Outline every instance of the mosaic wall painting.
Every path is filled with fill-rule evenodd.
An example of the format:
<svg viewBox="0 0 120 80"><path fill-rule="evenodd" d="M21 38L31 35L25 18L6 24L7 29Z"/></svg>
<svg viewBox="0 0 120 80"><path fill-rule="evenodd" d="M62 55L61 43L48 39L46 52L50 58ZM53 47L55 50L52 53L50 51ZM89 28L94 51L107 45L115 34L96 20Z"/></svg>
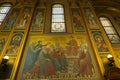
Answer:
<svg viewBox="0 0 120 80"><path fill-rule="evenodd" d="M79 8L71 8L73 21L73 25L75 32L85 31L84 30L84 24L82 16L81 16Z"/></svg>
<svg viewBox="0 0 120 80"><path fill-rule="evenodd" d="M16 56L19 50L20 44L23 36L23 32L16 32L14 33L13 33L12 37L6 51L6 55L12 56Z"/></svg>
<svg viewBox="0 0 120 80"><path fill-rule="evenodd" d="M89 7L83 7L85 15L85 17L87 21L88 25L90 28L91 29L99 29L97 21L94 14L93 13L91 8Z"/></svg>
<svg viewBox="0 0 120 80"><path fill-rule="evenodd" d="M30 21L31 8L32 7L25 7L23 10L23 11L20 16L16 26L16 29L20 29L24 30L26 28L26 24L27 26L29 19Z"/></svg>
<svg viewBox="0 0 120 80"><path fill-rule="evenodd" d="M1 54L3 49L7 39L7 36L0 35L0 56Z"/></svg>
<svg viewBox="0 0 120 80"><path fill-rule="evenodd" d="M7 20L3 27L2 31L11 31L13 27L15 22L18 17L20 10L19 8L14 8L12 12L11 11L10 15Z"/></svg>
<svg viewBox="0 0 120 80"><path fill-rule="evenodd" d="M17 56L19 52L20 47L19 49L23 35L23 32L14 32L9 43L9 44L6 49L6 54L4 54L9 56L9 59L7 63L5 64L7 65L2 64L1 66L0 64L0 80L3 80L10 79L12 74L13 74L14 70L14 67L13 69L16 59Z"/></svg>
<svg viewBox="0 0 120 80"><path fill-rule="evenodd" d="M99 80L98 77L100 75L95 74L97 73L99 74L99 72L96 72L96 69L98 68L94 68L93 61L94 57L93 56L91 57L92 54L91 51L90 47L87 42L86 37L80 36L73 36L69 35L65 36L61 35L62 36L58 35L59 36L30 36L26 47L26 51L25 51L21 67L20 68L19 75L18 75L20 80L27 80L32 79L30 80L45 79L71 79L69 78L78 79L82 79L82 80L87 78L93 80Z"/></svg>
<svg viewBox="0 0 120 80"><path fill-rule="evenodd" d="M45 16L44 17L45 13L45 9L39 8L37 8L35 13L34 16L31 27L32 27L31 30L32 31L38 31L42 32L44 23L45 18L44 20Z"/></svg>
<svg viewBox="0 0 120 80"><path fill-rule="evenodd" d="M99 52L100 52L104 53L105 51L105 53L108 52L109 52L108 46L106 44L104 40L103 36L101 32L93 32L92 35L93 33L94 40L97 48Z"/></svg>

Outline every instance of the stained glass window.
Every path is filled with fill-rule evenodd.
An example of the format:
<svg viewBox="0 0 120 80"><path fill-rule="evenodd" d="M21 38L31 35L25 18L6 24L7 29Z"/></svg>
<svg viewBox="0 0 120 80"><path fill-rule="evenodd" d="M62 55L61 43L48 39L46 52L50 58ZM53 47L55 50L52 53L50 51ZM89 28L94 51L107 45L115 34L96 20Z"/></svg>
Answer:
<svg viewBox="0 0 120 80"><path fill-rule="evenodd" d="M120 43L120 37L113 26L110 20L106 17L101 17L99 18L102 25L103 26L106 33L111 43Z"/></svg>
<svg viewBox="0 0 120 80"><path fill-rule="evenodd" d="M51 22L52 20L51 24L52 22L51 27L51 32L65 32L66 31L65 28L65 22L64 13L64 9L63 5L59 4L56 4L52 6L52 18Z"/></svg>
<svg viewBox="0 0 120 80"><path fill-rule="evenodd" d="M9 11L11 7L11 4L2 4L0 7L0 26L1 24L4 19L6 15Z"/></svg>

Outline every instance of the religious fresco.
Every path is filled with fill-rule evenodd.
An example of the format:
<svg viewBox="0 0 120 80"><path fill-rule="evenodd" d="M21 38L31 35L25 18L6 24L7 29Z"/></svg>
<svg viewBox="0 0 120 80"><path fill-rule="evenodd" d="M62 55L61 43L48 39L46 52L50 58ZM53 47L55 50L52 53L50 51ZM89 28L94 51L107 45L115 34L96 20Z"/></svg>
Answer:
<svg viewBox="0 0 120 80"><path fill-rule="evenodd" d="M99 76L95 77L99 72L96 72L96 68L94 68L93 61L93 55L91 59L91 56L94 53L92 53L85 36L72 36L70 35L66 36L60 35L56 35L58 36L30 36L26 47L26 51L25 51L21 67L18 75L20 80L25 80L32 79L30 80L43 79L71 79L69 78L78 79L85 79L87 78L97 80Z"/></svg>
<svg viewBox="0 0 120 80"><path fill-rule="evenodd" d="M100 52L104 53L105 51L105 53L108 52L109 52L108 46L107 45L105 41L104 40L103 36L101 32L92 32L96 46L99 52Z"/></svg>
<svg viewBox="0 0 120 80"><path fill-rule="evenodd" d="M34 15L31 27L32 27L31 30L32 31L38 31L42 32L44 23L45 18L44 20L45 16L44 17L45 13L45 9L43 8L37 8Z"/></svg>
<svg viewBox="0 0 120 80"><path fill-rule="evenodd" d="M0 35L0 56L1 54L1 53L3 49L7 39L7 36Z"/></svg>
<svg viewBox="0 0 120 80"><path fill-rule="evenodd" d="M73 21L73 24L75 32L85 31L84 30L84 24L82 16L81 16L79 8L71 8Z"/></svg>
<svg viewBox="0 0 120 80"><path fill-rule="evenodd" d="M22 29L22 30L26 29L26 24L27 26L29 19L30 21L31 8L32 7L25 7L23 10L23 11L20 16L17 23L16 28L17 29Z"/></svg>
<svg viewBox="0 0 120 80"><path fill-rule="evenodd" d="M23 36L23 32L17 32L13 33L12 37L6 51L6 55L13 56L15 55L15 57L18 53L21 41Z"/></svg>
<svg viewBox="0 0 120 80"><path fill-rule="evenodd" d="M23 32L14 32L8 45L6 48L6 53L5 51L6 54L5 55L9 56L9 60L7 61L6 66L0 65L0 78L1 80L5 80L8 79L9 80L11 75L13 74L14 70L13 68L16 61L16 58L19 53L21 41L23 36Z"/></svg>
<svg viewBox="0 0 120 80"><path fill-rule="evenodd" d="M18 17L20 10L19 8L14 8L10 14L10 15L7 20L3 27L2 31L11 31L13 27L15 22Z"/></svg>
<svg viewBox="0 0 120 80"><path fill-rule="evenodd" d="M83 7L84 12L85 14L84 13L87 23L88 23L88 27L90 27L90 29L99 29L97 21L93 12L92 13L92 9L89 7Z"/></svg>

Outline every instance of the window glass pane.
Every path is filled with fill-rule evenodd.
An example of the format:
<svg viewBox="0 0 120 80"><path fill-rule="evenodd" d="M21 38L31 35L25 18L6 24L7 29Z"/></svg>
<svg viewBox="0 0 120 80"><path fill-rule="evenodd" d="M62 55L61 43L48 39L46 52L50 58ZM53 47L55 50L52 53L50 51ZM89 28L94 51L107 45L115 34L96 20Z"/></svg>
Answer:
<svg viewBox="0 0 120 80"><path fill-rule="evenodd" d="M7 14L0 14L0 21L2 22L6 15Z"/></svg>
<svg viewBox="0 0 120 80"><path fill-rule="evenodd" d="M102 20L101 22L103 26L112 26L111 22L107 20Z"/></svg>
<svg viewBox="0 0 120 80"><path fill-rule="evenodd" d="M105 30L107 34L116 34L116 32L113 27L104 27Z"/></svg>
<svg viewBox="0 0 120 80"><path fill-rule="evenodd" d="M62 15L53 15L52 18L52 22L64 22L64 16Z"/></svg>
<svg viewBox="0 0 120 80"><path fill-rule="evenodd" d="M0 13L8 13L8 12L10 9L10 7L0 7Z"/></svg>
<svg viewBox="0 0 120 80"><path fill-rule="evenodd" d="M109 38L112 43L120 43L120 37L117 35L108 35Z"/></svg>
<svg viewBox="0 0 120 80"><path fill-rule="evenodd" d="M10 9L10 7L0 7L0 13L8 13L8 12Z"/></svg>
<svg viewBox="0 0 120 80"><path fill-rule="evenodd" d="M120 43L120 37L118 36L116 31L114 27L108 18L104 17L100 17L100 19L99 17L100 21L102 24L106 32L111 43Z"/></svg>
<svg viewBox="0 0 120 80"><path fill-rule="evenodd" d="M52 32L65 32L65 24L63 23L52 23Z"/></svg>
<svg viewBox="0 0 120 80"><path fill-rule="evenodd" d="M10 10L11 6L11 4L4 4L0 6L0 26L1 24L9 10Z"/></svg>
<svg viewBox="0 0 120 80"><path fill-rule="evenodd" d="M56 8L60 8L64 7L60 4L56 4L52 6L55 8L58 7Z"/></svg>
<svg viewBox="0 0 120 80"><path fill-rule="evenodd" d="M53 14L63 14L64 10L63 12L63 8L53 8Z"/></svg>
<svg viewBox="0 0 120 80"><path fill-rule="evenodd" d="M65 23L64 14L64 10L63 5L58 4L54 4L56 5L53 5L52 10L52 20L51 24L52 22L51 28L51 32L65 32Z"/></svg>

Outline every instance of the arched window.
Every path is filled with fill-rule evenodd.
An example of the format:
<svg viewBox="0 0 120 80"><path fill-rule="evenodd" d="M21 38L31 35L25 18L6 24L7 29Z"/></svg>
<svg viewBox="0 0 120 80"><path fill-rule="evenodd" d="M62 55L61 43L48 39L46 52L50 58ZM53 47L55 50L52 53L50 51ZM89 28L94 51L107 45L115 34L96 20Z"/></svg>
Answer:
<svg viewBox="0 0 120 80"><path fill-rule="evenodd" d="M110 20L106 17L101 17L99 18L102 25L103 26L106 33L111 43L120 43L120 37L112 24Z"/></svg>
<svg viewBox="0 0 120 80"><path fill-rule="evenodd" d="M6 15L9 11L11 7L11 4L7 3L9 4L4 4L0 5L0 26L3 21Z"/></svg>
<svg viewBox="0 0 120 80"><path fill-rule="evenodd" d="M66 31L65 28L65 22L64 13L64 9L63 5L59 4L54 4L52 7L52 14L51 27L51 32L65 32Z"/></svg>

